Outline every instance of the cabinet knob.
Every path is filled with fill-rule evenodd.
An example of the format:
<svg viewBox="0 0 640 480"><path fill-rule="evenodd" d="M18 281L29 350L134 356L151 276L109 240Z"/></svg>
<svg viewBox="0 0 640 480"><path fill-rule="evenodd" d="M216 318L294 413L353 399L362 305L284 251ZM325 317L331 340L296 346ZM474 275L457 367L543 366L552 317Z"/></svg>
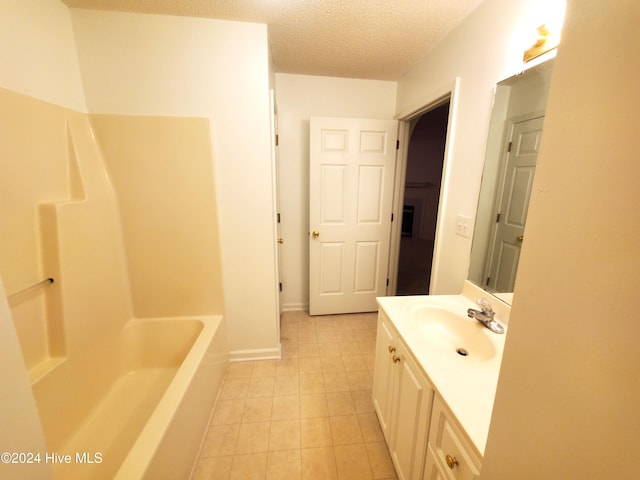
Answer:
<svg viewBox="0 0 640 480"><path fill-rule="evenodd" d="M388 349L389 353L392 353L396 351L396 347L392 346L389 346Z"/></svg>
<svg viewBox="0 0 640 480"><path fill-rule="evenodd" d="M401 358L395 355L394 355L392 359L394 363L397 363L401 361Z"/></svg>
<svg viewBox="0 0 640 480"><path fill-rule="evenodd" d="M452 469L459 464L459 463L456 457L453 457L449 455L446 455L445 459L447 464L450 469Z"/></svg>

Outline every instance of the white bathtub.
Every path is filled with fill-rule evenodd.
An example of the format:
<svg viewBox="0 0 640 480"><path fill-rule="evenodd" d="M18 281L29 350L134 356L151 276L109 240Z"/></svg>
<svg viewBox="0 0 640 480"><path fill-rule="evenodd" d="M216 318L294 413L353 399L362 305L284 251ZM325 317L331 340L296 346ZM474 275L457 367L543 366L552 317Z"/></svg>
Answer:
<svg viewBox="0 0 640 480"><path fill-rule="evenodd" d="M63 479L176 480L189 478L229 359L226 325L222 316L208 316L195 319L185 318L150 319L133 320L124 327L120 345L119 360L122 372L82 424L58 453L71 456L71 462L53 463L54 479Z"/></svg>

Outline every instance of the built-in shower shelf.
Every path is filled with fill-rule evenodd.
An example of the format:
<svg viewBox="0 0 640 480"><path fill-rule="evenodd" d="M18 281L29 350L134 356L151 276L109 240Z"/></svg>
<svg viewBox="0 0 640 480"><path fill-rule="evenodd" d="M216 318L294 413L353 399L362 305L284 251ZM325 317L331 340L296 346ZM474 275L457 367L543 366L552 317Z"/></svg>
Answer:
<svg viewBox="0 0 640 480"><path fill-rule="evenodd" d="M57 366L65 361L65 357L48 357L32 367L28 371L28 375L31 385L33 385L41 378L57 367Z"/></svg>

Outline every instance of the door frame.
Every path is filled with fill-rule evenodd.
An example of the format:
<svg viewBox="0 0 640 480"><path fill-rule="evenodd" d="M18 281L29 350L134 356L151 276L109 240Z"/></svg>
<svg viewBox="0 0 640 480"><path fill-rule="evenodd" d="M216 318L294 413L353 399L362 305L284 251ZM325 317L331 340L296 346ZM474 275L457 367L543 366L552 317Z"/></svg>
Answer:
<svg viewBox="0 0 640 480"><path fill-rule="evenodd" d="M389 282L387 289L387 295L396 296L401 234L401 224L405 187L408 149L412 128L411 122L425 113L436 108L449 101L449 110L442 175L439 199L430 283L430 293L437 290L441 267L438 253L441 245L444 240L441 227L445 209L443 207L447 199L451 181L450 176L450 164L453 152L452 145L459 99L459 90L460 80L457 76L452 82L425 95L422 101L416 102L419 106L395 116L399 123L399 129L398 136L399 142L398 158L396 164L395 179L392 210L394 218L391 227L391 231L388 272Z"/></svg>
<svg viewBox="0 0 640 480"><path fill-rule="evenodd" d="M277 106L274 89L270 89L270 128L271 150L272 199L274 209L273 228L274 240L273 244L274 248L274 256L275 260L274 264L275 274L277 281L275 287L275 298L277 317L277 338L280 339L280 326L282 314L282 276L281 258L282 254L281 249L282 242L280 241L281 229L280 206L280 192L278 138L278 117Z"/></svg>

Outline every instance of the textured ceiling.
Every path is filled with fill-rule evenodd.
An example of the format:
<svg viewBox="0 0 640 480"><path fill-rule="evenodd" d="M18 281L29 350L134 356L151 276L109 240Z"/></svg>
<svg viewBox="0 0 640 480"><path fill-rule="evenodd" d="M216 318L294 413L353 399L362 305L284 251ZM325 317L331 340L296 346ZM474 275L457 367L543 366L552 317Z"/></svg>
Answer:
<svg viewBox="0 0 640 480"><path fill-rule="evenodd" d="M91 9L203 17L264 23L268 24L270 46L275 72L387 80L396 80L484 0L60 0L71 7Z"/></svg>

